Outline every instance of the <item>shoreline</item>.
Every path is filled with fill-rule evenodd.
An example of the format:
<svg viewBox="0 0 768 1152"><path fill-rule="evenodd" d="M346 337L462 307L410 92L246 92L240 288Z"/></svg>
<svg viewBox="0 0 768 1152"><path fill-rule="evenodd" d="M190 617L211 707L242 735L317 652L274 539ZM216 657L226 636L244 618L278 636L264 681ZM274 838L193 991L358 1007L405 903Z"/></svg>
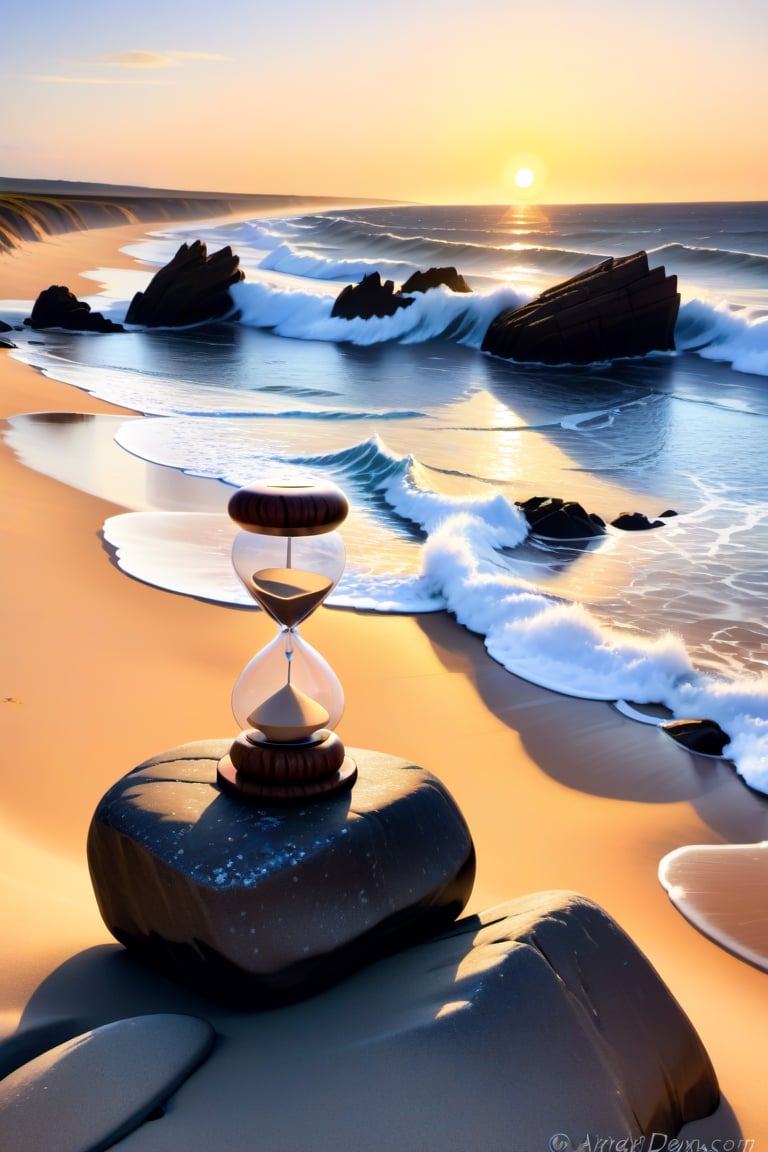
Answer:
<svg viewBox="0 0 768 1152"><path fill-rule="evenodd" d="M608 704L555 695L518 679L490 660L479 637L465 631L447 613L401 618L324 607L306 626L306 637L330 661L345 687L348 704L338 732L350 746L377 748L412 760L440 776L461 806L478 848L478 876L468 911L478 911L518 895L551 888L572 888L599 902L633 938L680 1001L711 1055L726 1100L747 1139L767 1139L760 1063L768 1016L765 974L732 957L695 931L672 907L655 874L662 855L684 844L760 840L766 802L750 794L727 764L690 756L661 733L621 717ZM274 631L261 614L171 595L129 578L112 564L98 535L105 518L124 509L23 467L3 440L0 463L5 492L1 529L9 556L3 572L6 633L2 703L8 753L2 833L13 862L3 877L3 905L14 939L4 944L1 1010L9 1036L39 984L76 952L113 942L98 917L84 861L85 834L95 803L115 779L149 756L189 740L235 735L228 694L243 665ZM90 268L137 265L115 249L146 234L142 225L57 236L0 256L0 298L31 299L55 277L79 294L95 285L79 275ZM1 417L36 411L75 411L131 415L0 353ZM721 1129L712 1122L711 1136L731 1136L723 1110Z"/></svg>
<svg viewBox="0 0 768 1152"><path fill-rule="evenodd" d="M41 242L57 235L89 229L109 228L122 224L173 224L205 218L237 216L265 216L279 212L292 214L307 210L316 211L341 205L361 207L370 202L361 199L341 197L229 194L131 188L118 186L63 186L66 182L46 181L8 181L0 178L0 252L14 251L23 241Z"/></svg>

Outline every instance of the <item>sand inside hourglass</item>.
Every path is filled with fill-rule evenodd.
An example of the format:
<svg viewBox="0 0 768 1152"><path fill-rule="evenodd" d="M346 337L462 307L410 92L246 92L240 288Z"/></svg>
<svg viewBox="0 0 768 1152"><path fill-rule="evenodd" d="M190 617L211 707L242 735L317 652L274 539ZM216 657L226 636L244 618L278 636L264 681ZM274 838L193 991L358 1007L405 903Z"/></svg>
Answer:
<svg viewBox="0 0 768 1152"><path fill-rule="evenodd" d="M267 739L277 742L290 742L304 739L325 726L329 719L329 714L322 706L289 683L288 683L255 708L248 718L249 724L263 732Z"/></svg>
<svg viewBox="0 0 768 1152"><path fill-rule="evenodd" d="M277 622L286 627L294 627L307 617L324 599L333 586L333 581L319 574L300 569L284 567L262 569L252 574L251 581L251 591L260 604Z"/></svg>

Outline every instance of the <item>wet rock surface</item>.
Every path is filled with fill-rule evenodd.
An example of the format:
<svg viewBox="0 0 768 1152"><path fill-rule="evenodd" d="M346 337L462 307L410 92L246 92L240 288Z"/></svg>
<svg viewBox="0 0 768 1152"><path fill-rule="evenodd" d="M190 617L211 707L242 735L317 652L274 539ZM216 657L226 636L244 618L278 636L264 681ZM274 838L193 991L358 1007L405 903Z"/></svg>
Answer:
<svg viewBox="0 0 768 1152"><path fill-rule="evenodd" d="M92 820L88 840L89 867L100 911L111 933L137 955L183 983L226 1000L266 1005L298 999L397 949L442 930L459 915L470 894L474 876L474 847L464 819L443 784L423 769L393 757L364 750L346 749L358 766L358 780L352 792L305 807L263 807L224 795L216 784L216 762L230 750L227 740L181 746L144 764L117 782L101 801Z"/></svg>
<svg viewBox="0 0 768 1152"><path fill-rule="evenodd" d="M722 757L725 748L730 742L730 737L716 721L702 718L680 719L665 722L660 726L668 735L690 751L709 756Z"/></svg>

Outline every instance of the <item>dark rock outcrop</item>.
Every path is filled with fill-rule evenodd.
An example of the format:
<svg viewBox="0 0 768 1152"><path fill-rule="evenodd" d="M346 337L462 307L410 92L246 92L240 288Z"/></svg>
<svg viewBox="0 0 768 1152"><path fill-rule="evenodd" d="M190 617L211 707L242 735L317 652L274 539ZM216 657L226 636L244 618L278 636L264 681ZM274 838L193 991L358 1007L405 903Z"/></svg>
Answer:
<svg viewBox="0 0 768 1152"><path fill-rule="evenodd" d="M11 341L0 338L0 348L8 349L12 349L17 346Z"/></svg>
<svg viewBox="0 0 768 1152"><path fill-rule="evenodd" d="M357 318L369 319L375 316L380 318L390 316L400 309L410 306L413 302L412 297L405 297L394 289L394 281L388 280L382 283L380 273L376 271L363 277L359 284L346 286L336 299L330 316L349 320Z"/></svg>
<svg viewBox="0 0 768 1152"><path fill-rule="evenodd" d="M610 522L612 526L626 531L631 531L646 530L659 527L664 525L664 521L661 519L651 521L647 516L639 512L623 512L616 518Z"/></svg>
<svg viewBox="0 0 768 1152"><path fill-rule="evenodd" d="M584 363L645 354L653 350L674 350L674 326L680 305L676 276L666 276L663 266L649 271L647 254L642 251L630 256L608 259L549 289L525 306L502 313L491 322L482 344L482 350L508 359L549 364Z"/></svg>
<svg viewBox="0 0 768 1152"><path fill-rule="evenodd" d="M660 725L666 733L690 751L707 756L721 757L725 748L730 741L730 737L715 721L703 718L671 720Z"/></svg>
<svg viewBox="0 0 768 1152"><path fill-rule="evenodd" d="M517 502L517 506L523 511L532 531L538 535L563 540L588 538L603 535L605 531L605 522L596 514L587 512L579 503L558 498L540 497L534 497L522 502Z"/></svg>
<svg viewBox="0 0 768 1152"><path fill-rule="evenodd" d="M425 292L433 288L444 285L454 292L471 293L471 289L462 275L458 273L454 266L438 268L433 267L425 272L417 271L409 277L400 289L401 293Z"/></svg>
<svg viewBox="0 0 768 1152"><path fill-rule="evenodd" d="M13 331L12 326L0 320L0 332L4 332Z"/></svg>
<svg viewBox="0 0 768 1152"><path fill-rule="evenodd" d="M268 1006L303 998L382 956L448 928L464 907L474 881L475 859L471 836L459 809L442 783L424 769L384 754L347 748L360 773L353 791L311 807L275 806L268 811L216 790L216 764L231 748L228 740L187 744L150 760L117 782L98 804L88 835L88 865L101 914L113 935L146 962L207 995L244 1004Z"/></svg>
<svg viewBox="0 0 768 1152"><path fill-rule="evenodd" d="M239 258L228 246L209 256L204 242L197 240L190 245L183 244L169 263L157 272L144 292L137 293L131 302L126 317L126 323L155 327L175 327L195 325L224 317L233 311L234 304L228 289L246 277L239 267Z"/></svg>
<svg viewBox="0 0 768 1152"><path fill-rule="evenodd" d="M65 286L51 286L39 295L33 307L32 315L24 320L24 324L34 329L62 328L75 331L108 333L124 331L123 326L106 318L100 313L91 311L90 305L86 301L81 301Z"/></svg>

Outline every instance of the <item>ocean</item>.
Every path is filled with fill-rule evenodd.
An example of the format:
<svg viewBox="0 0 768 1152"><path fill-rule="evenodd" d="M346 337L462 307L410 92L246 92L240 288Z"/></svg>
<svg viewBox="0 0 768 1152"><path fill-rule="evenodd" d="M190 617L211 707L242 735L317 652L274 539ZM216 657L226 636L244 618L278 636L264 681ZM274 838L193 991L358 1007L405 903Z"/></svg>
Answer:
<svg viewBox="0 0 768 1152"><path fill-rule="evenodd" d="M144 266L127 272L98 270L107 290L87 299L95 309L122 320L131 297L186 239L202 238L212 252L228 243L238 255L247 279L232 290L238 319L195 329L103 335L19 332L17 355L50 375L145 416L110 422L123 451L189 475L236 486L257 479L331 478L347 492L352 511L343 529L348 565L329 605L389 613L449 610L466 627L483 635L489 656L520 677L571 696L663 704L674 716L716 719L732 738L726 753L752 788L768 790L768 203L520 207L393 206L254 220L222 220L158 231L129 250ZM675 333L676 351L581 367L510 363L479 351L486 328L496 315L604 258L641 250L678 277L682 303ZM193 512L153 503L107 521L105 535L128 574L173 591L225 602L249 603L227 560L233 529L215 496ZM338 291L375 269L398 285L418 268L455 265L474 291L467 295L436 288L390 318L346 321L329 315ZM608 522L622 512L675 513L661 527L565 544L533 537L516 503L534 495L575 500ZM4 303L0 316L17 323L21 304Z"/></svg>

